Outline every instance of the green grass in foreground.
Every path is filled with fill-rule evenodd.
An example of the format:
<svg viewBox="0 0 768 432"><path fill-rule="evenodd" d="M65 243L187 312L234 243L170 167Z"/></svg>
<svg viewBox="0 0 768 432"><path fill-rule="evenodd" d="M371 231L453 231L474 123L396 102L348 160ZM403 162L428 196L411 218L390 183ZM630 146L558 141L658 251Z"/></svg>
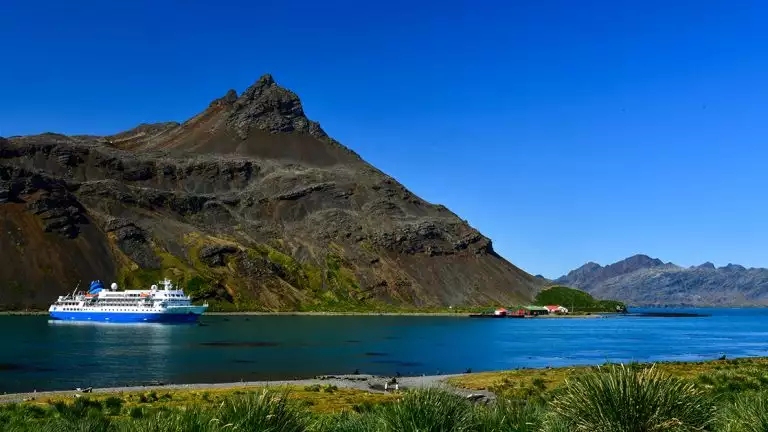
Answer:
<svg viewBox="0 0 768 432"><path fill-rule="evenodd" d="M230 398L257 394L264 389L256 387L233 387L235 388L188 389L138 392L134 391L114 393L96 393L88 395L88 400L99 403L108 408L118 406L117 401L121 409L112 413L115 417L126 416L134 409L149 411L182 408L191 408L207 410L217 407ZM340 388L330 385L316 385L314 386L279 386L278 391L312 412L318 414L325 414L356 410L360 407L385 403L395 399L397 395L371 393L360 390ZM43 397L29 403L44 407L55 404L72 402L73 398Z"/></svg>
<svg viewBox="0 0 768 432"><path fill-rule="evenodd" d="M355 409L331 415L317 414L306 408L300 400L292 399L289 394L265 390L226 398L220 404L204 408L198 406L150 409L135 407L129 409L120 407L117 399L101 402L82 397L71 403L57 402L46 405L11 405L0 408L0 430L27 431L87 431L92 432L123 431L184 432L188 431L211 432L215 431L292 432L308 431L325 432L353 431L357 432L374 431L408 432L427 431L535 431L534 425L539 423L541 411L537 408L532 408L501 404L489 408L481 405L473 405L464 398L445 391L432 389L406 392L395 401L380 404L360 405ZM508 428L520 424L523 428Z"/></svg>
<svg viewBox="0 0 768 432"><path fill-rule="evenodd" d="M0 407L0 430L17 431L225 431L236 430L259 431L404 431L484 432L488 431L555 432L644 432L676 431L747 432L768 431L768 391L763 390L768 383L768 358L696 363L637 364L473 374L452 380L453 384L468 387L493 389L500 397L489 405L469 403L466 399L443 390L416 390L394 395L372 395L362 391L336 389L333 385L285 388L278 391L248 388L211 391L184 390L166 393L127 393L76 398L43 400Z"/></svg>
<svg viewBox="0 0 768 432"><path fill-rule="evenodd" d="M673 377L680 378L695 385L720 399L732 400L739 394L752 391L758 391L768 388L768 358L744 358L740 359L699 362L664 362L655 364L631 363L625 366L632 369L641 370L653 367ZM539 369L523 369L508 371L474 373L450 379L449 383L457 387L475 390L489 390L515 399L532 398L547 400L561 388L566 385L566 380L603 370L606 366L585 366Z"/></svg>

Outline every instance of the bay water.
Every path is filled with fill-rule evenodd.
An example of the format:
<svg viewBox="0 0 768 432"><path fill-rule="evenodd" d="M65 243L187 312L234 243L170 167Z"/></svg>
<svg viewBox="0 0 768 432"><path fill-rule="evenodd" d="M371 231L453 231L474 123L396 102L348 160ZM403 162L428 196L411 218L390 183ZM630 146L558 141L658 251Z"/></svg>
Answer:
<svg viewBox="0 0 768 432"><path fill-rule="evenodd" d="M700 361L722 357L768 356L768 309L694 309L686 312L706 313L707 317L660 317L614 316L599 318L474 319L463 317L418 316L203 316L199 325L119 324L71 323L49 321L47 316L0 316L2 343L0 350L0 392L9 392L137 385L251 381L255 380L305 378L323 374L367 373L381 375L427 375L538 367L595 364L613 362Z"/></svg>

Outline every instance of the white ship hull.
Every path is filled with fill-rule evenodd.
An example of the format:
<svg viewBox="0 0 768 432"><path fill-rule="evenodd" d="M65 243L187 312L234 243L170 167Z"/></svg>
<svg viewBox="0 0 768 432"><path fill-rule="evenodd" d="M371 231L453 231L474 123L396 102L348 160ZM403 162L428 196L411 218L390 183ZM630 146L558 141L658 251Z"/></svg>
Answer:
<svg viewBox="0 0 768 432"><path fill-rule="evenodd" d="M50 317L55 320L76 321L111 322L119 323L142 322L165 323L179 323L196 322L201 315L206 311L207 306L191 306L187 307L177 307L169 308L163 311L140 311L142 310L113 312L94 310L70 311L50 311Z"/></svg>

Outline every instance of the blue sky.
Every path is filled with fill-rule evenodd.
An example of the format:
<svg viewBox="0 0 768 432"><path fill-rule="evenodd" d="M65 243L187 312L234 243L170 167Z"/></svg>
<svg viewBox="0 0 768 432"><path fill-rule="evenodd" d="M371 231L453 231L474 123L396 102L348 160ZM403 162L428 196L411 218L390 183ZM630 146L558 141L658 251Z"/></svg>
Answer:
<svg viewBox="0 0 768 432"><path fill-rule="evenodd" d="M422 2L394 0L377 4L355 1L133 1L129 2L4 0L0 16L0 136L46 132L109 134L146 122L185 120L231 88L241 91L267 71L302 98L307 114L337 139L429 201L446 205L492 239L498 252L531 273L555 277L590 260L606 264L640 252L683 265L739 263L748 266L768 266L768 145L768 6L759 1L602 1Z"/></svg>

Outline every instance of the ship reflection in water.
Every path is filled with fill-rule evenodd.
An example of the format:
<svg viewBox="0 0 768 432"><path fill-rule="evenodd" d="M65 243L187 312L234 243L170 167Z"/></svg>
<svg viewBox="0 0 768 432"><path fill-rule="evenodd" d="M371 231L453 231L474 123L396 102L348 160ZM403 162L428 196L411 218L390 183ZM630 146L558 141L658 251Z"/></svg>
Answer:
<svg viewBox="0 0 768 432"><path fill-rule="evenodd" d="M187 324L150 323L119 323L48 320L47 324L54 338L68 341L67 346L58 346L58 355L72 355L82 359L80 365L88 367L88 374L76 374L72 380L71 388L79 387L102 386L104 382L121 383L126 382L130 385L155 385L163 383L173 374L173 361L171 357L173 349L174 329L198 326ZM125 365L133 365L142 370L141 374L125 376Z"/></svg>

